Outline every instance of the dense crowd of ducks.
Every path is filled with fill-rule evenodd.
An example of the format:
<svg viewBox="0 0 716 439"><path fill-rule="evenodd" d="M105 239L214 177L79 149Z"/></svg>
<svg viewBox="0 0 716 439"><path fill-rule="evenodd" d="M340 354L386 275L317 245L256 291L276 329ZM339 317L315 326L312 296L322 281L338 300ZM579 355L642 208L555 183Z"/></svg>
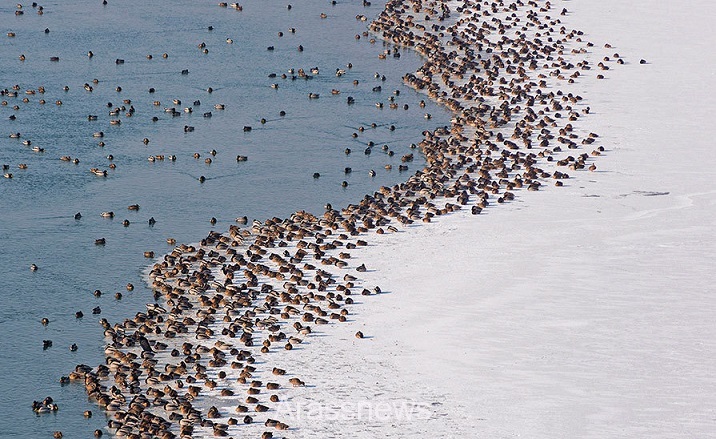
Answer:
<svg viewBox="0 0 716 439"><path fill-rule="evenodd" d="M585 131L578 123L590 110L582 97L567 90L585 74L601 78L609 66L626 62L615 52L595 64L589 59L595 48L578 30L568 29L559 17L570 13L565 9L555 10L549 1L450 1L390 0L369 29L386 42L379 57L398 56L403 49L412 49L424 56L424 66L404 77L404 82L455 113L450 126L423 132L424 139L416 145L426 159L426 165L399 184L381 189L339 209L327 204L321 217L300 210L289 217L250 222L242 217L224 233L212 231L196 245L180 244L153 265L149 274L155 302L119 324L100 320L107 340L104 364L94 367L79 364L62 382L83 384L90 398L109 414L108 428L116 437L169 439L204 434L219 436L238 435L242 425L263 423L262 439L273 437L292 427L272 414L294 387L305 386L301 370L285 370L280 366L285 352L293 350L321 326L348 321L356 297L381 294L380 287L364 286L359 274L371 268L356 261L356 253L370 242L371 234L395 233L409 224L428 223L439 216L467 208L476 216L489 206L512 202L520 190L537 191L549 182L562 187L580 170L597 170L592 160L604 152L597 134ZM32 404L37 413L57 410L51 398ZM403 171L414 154L402 156ZM94 174L105 177L108 171L92 168ZM346 70L336 69L336 76L346 75ZM243 10L241 5L231 4L232 9ZM354 337L365 338L360 330Z"/></svg>

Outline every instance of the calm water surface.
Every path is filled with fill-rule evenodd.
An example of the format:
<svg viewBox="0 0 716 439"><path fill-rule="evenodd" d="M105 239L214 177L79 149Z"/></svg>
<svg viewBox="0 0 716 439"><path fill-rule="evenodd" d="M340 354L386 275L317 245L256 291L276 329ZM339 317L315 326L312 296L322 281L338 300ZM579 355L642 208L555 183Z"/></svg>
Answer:
<svg viewBox="0 0 716 439"><path fill-rule="evenodd" d="M112 1L105 7L98 1L67 0L43 3L43 16L27 2L18 17L14 1L0 4L0 90L18 85L17 97L1 96L8 104L0 106L0 160L15 177L0 182L0 437L50 438L54 430L62 430L66 438L87 437L107 421L78 385L60 386L58 380L80 362L94 366L103 361L104 339L98 321L102 316L113 323L132 316L152 300L141 276L150 261L142 257L145 250L160 255L170 250L165 238L172 237L179 242L197 242L212 230L224 231L239 216L261 219L288 216L299 208L320 214L326 201L341 207L382 186L403 181L424 162L410 144L419 142L423 130L448 123L449 113L429 103L422 109L418 104L424 97L401 85L401 76L421 65L417 55L407 52L378 59L385 46L354 36L365 31L369 22L356 20L358 13L373 18L382 6L363 7L361 2L295 1L290 11L286 2L246 0L243 11L218 7L216 1L177 0L172 2ZM51 395L61 407L57 414L37 416L31 411L31 402ZM401 155L416 152L408 173L398 173ZM314 78L291 80L289 70L302 68ZM155 155L176 155L176 161L147 161ZM108 169L107 177L94 176L89 168ZM81 160L78 165L58 159L65 155ZM109 116L110 109L125 105L119 116ZM101 218L102 211L115 211L115 219ZM173 117L163 109L174 106L180 115ZM81 415L88 408L96 414L89 420ZM140 211L127 211L128 204L140 204ZM53 346L43 352L44 339L52 340ZM236 162L236 155L248 155L248 162ZM39 324L42 316L52 321L46 328ZM95 246L95 239L106 238L106 246ZM124 289L129 281L137 287L132 293ZM45 93L25 94L44 85ZM376 143L369 155L364 154L369 142ZM136 110L131 118L125 115L131 104ZM388 108L392 95L399 109ZM113 297L119 290L125 295L120 302ZM334 75L338 68L347 70L343 77ZM355 105L346 105L347 96L355 98ZM40 267L35 273L28 269L33 262ZM319 93L320 99L308 99L309 93ZM101 315L91 314L94 307L101 307ZM75 311L82 311L85 318L75 319ZM79 345L75 353L68 349L72 343ZM225 110L213 108L223 102Z"/></svg>

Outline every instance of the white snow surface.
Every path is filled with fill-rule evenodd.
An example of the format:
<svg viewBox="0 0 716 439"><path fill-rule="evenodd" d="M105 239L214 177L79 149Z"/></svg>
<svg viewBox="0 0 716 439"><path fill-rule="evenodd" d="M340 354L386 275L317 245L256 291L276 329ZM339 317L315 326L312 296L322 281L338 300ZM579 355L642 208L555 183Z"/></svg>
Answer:
<svg viewBox="0 0 716 439"><path fill-rule="evenodd" d="M383 294L357 298L351 321L311 338L283 367L303 369L307 388L298 388L285 403L286 413L276 415L293 427L286 437L417 438L515 438L716 437L716 197L716 122L716 60L715 1L668 2L652 0L553 1L555 13L566 7L565 26L585 31L584 38L594 42L594 63L617 52L627 63L604 72L605 80L595 80L596 72L579 79L572 90L582 95L592 111L579 126L597 133L606 152L595 161L596 172L579 172L562 187L549 186L537 192L520 191L516 199L473 216L467 209L389 234L375 236L359 255L370 271L360 275L367 286L380 285ZM358 329L367 336L363 340L353 337Z"/></svg>

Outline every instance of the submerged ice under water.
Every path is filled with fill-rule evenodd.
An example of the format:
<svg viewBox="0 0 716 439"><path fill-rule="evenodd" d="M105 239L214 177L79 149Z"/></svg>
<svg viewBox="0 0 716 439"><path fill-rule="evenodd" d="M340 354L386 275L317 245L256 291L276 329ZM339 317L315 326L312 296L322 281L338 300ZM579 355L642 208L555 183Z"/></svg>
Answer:
<svg viewBox="0 0 716 439"><path fill-rule="evenodd" d="M84 410L100 411L86 397L81 386L60 386L59 379L80 362L94 366L103 360L104 340L98 318L118 322L142 310L151 297L142 280L146 250L159 255L171 249L165 239L196 243L211 230L225 231L239 215L259 219L287 216L301 208L320 215L325 202L338 206L357 201L381 186L398 183L423 165L421 156L409 146L422 140L421 131L447 124L450 114L401 83L402 74L415 71L422 61L413 53L400 51L401 57L378 57L387 47L362 35L369 23L356 18L363 13L369 19L380 11L380 6L365 7L359 2L297 1L289 10L286 3L248 0L241 11L217 6L216 2L181 0L165 3L132 0L105 5L74 0L45 3L42 16L27 3L17 16L15 4L0 6L4 42L0 46L0 90L18 85L17 96L1 96L8 104L0 106L0 161L15 178L0 180L0 373L0 431L3 437L48 437L57 429L69 437L86 437L107 422L101 414L85 420ZM31 411L31 402L49 395L61 406L58 413L38 416ZM407 172L400 174L401 155L416 154ZM302 69L313 79L290 79ZM106 178L94 175L88 169L108 170ZM60 160L61 155L79 159L79 164ZM100 217L102 211L114 211L114 219ZM52 340L53 346L43 351L43 340ZM119 106L126 107L113 117L108 113ZM129 281L137 287L131 293L124 289ZM140 204L139 211L126 210L130 204ZM104 246L94 245L99 237L107 240ZM114 299L114 292L124 293L121 302ZM47 327L40 325L43 316L51 320ZM248 161L237 162L236 155L248 156ZM148 161L149 157L164 156L164 160ZM164 111L174 106L177 116ZM391 96L398 109L390 109Z"/></svg>

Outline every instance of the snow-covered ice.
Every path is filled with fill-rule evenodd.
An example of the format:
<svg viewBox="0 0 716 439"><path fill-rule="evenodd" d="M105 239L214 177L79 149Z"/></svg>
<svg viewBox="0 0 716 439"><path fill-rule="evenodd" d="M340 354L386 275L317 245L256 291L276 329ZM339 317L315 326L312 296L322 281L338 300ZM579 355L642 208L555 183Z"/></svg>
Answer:
<svg viewBox="0 0 716 439"><path fill-rule="evenodd" d="M708 1L675 2L602 0L598 2L577 0L555 2L555 10L568 9L564 24L585 31L584 38L595 43L595 59L617 51L627 64L605 72L605 81L585 76L574 85L593 110L580 126L598 133L607 152L596 161L597 170L566 181L565 187L520 193L515 201L472 216L467 209L393 234L376 236L360 254L370 271L362 275L367 285L380 285L385 294L367 297L355 309L355 321L332 330L330 336L314 338L299 360L311 365L306 381L316 385L291 402L315 409L312 415L291 424L299 427L291 437L445 437L498 438L711 437L716 431L716 218L716 146L716 54L714 50L716 3ZM368 337L359 341L353 335L359 329ZM416 409L398 413L401 403Z"/></svg>

